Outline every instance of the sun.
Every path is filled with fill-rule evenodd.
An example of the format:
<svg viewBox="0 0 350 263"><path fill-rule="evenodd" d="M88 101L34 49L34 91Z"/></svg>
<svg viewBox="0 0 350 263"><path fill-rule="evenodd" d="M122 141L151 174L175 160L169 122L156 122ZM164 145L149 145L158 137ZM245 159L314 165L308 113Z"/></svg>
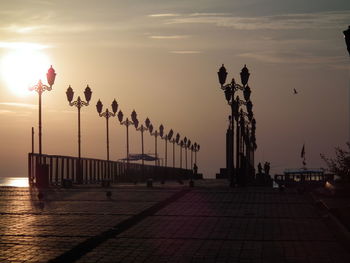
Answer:
<svg viewBox="0 0 350 263"><path fill-rule="evenodd" d="M11 50L2 57L0 66L1 68L1 76L7 88L17 96L25 96L30 94L29 87L35 85L41 78L45 84L46 80L46 73L50 65L51 65L48 57L43 51L39 49L34 49L26 46L20 48Z"/></svg>

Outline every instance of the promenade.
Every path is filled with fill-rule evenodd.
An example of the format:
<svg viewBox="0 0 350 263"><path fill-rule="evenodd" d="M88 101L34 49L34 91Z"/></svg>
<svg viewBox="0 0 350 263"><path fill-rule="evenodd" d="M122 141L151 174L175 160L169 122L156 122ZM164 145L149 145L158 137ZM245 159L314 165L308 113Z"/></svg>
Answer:
<svg viewBox="0 0 350 263"><path fill-rule="evenodd" d="M143 185L119 185L111 188L91 187L82 187L78 189L58 189L43 193L43 199L39 200L36 191L31 191L27 188L0 187L0 262L175 262L345 262L350 262L350 250L343 241L326 210L319 206L309 194L300 194L292 190L280 192L276 189L262 188L240 188L230 189L226 181L216 180L195 181L195 188L189 188L187 182L183 185L168 182L164 185L155 183L153 188L147 188ZM106 197L106 191L110 191L112 196Z"/></svg>

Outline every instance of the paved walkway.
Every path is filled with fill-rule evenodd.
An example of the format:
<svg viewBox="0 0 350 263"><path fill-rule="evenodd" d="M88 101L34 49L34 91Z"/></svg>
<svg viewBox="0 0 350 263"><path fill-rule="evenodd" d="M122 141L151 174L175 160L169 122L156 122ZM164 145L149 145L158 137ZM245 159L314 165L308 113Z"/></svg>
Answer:
<svg viewBox="0 0 350 263"><path fill-rule="evenodd" d="M27 189L0 188L0 262L100 262L318 262L350 262L349 248L340 243L323 211L316 206L310 196L289 192L281 193L275 190L261 188L229 189L225 181L205 181L200 183L196 181L196 188L190 190L187 186L175 184L158 185L152 189L141 186L120 186L109 189L112 194L111 198L106 197L106 189L94 188L59 190L44 194L43 201L38 201L37 192L31 192Z"/></svg>

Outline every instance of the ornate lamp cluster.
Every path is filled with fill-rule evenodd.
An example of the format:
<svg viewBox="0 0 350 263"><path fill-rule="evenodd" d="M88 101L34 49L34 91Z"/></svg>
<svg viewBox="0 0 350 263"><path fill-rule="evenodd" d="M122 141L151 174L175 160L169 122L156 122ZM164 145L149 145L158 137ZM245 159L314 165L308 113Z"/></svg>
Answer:
<svg viewBox="0 0 350 263"><path fill-rule="evenodd" d="M187 168L187 149L191 150L192 154L195 153L195 163L197 160L196 155L200 148L199 144L195 143L192 145L190 140L188 140L185 136L184 140L180 141L180 136L178 132L174 139L173 137L174 133L171 128L166 135L164 131L164 127L161 123L158 130L155 130L154 127L149 118L146 118L145 122L140 124L136 111L134 109L130 116L131 120L127 117L124 121L124 114L120 109L117 114L118 108L118 103L114 100L111 105L112 107L112 113L107 108L105 112L102 112L103 104L99 99L96 106L97 111L101 117L106 117L107 139L107 160L109 160L109 142L108 121L110 117L117 116L120 124L126 126L126 133L127 155L126 160L129 165L129 126L133 125L137 131L140 131L141 137L142 165L144 165L144 132L149 131L150 135L155 137L155 166L159 165L158 159L157 138L159 137L165 141L165 166L168 166L167 161L167 145L168 141L173 144L173 167L175 167L175 144L179 145L181 149L185 147L186 153L186 170ZM182 168L182 150L180 153L180 168ZM192 165L192 159L191 161L191 167Z"/></svg>
<svg viewBox="0 0 350 263"><path fill-rule="evenodd" d="M228 160L228 166L227 168L230 174L230 185L233 186L236 184L241 185L245 184L248 176L254 173L254 152L257 148L255 135L256 129L256 123L253 112L253 104L250 98L251 94L251 90L248 84L250 74L248 69L245 64L240 73L241 85L236 83L234 78L229 84L225 84L227 76L226 68L222 65L218 72L218 77L221 88L224 92L226 100L231 107L230 125L228 129L230 136L228 148L230 152L230 160ZM236 166L234 164L234 132L236 128ZM244 100L241 100L238 95L235 98L235 92L239 90L243 91ZM243 111L242 105L245 105L247 112ZM236 127L235 126L235 120L236 122Z"/></svg>

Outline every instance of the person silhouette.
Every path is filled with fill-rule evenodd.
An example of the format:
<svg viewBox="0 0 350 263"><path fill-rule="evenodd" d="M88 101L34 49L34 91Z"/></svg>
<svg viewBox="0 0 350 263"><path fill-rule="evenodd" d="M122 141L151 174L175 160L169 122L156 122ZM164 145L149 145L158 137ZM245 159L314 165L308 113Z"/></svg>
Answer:
<svg viewBox="0 0 350 263"><path fill-rule="evenodd" d="M264 171L265 175L268 175L269 171L269 166L268 162L265 162L264 165Z"/></svg>
<svg viewBox="0 0 350 263"><path fill-rule="evenodd" d="M262 172L262 166L260 162L258 164L258 174L260 174L261 176Z"/></svg>

